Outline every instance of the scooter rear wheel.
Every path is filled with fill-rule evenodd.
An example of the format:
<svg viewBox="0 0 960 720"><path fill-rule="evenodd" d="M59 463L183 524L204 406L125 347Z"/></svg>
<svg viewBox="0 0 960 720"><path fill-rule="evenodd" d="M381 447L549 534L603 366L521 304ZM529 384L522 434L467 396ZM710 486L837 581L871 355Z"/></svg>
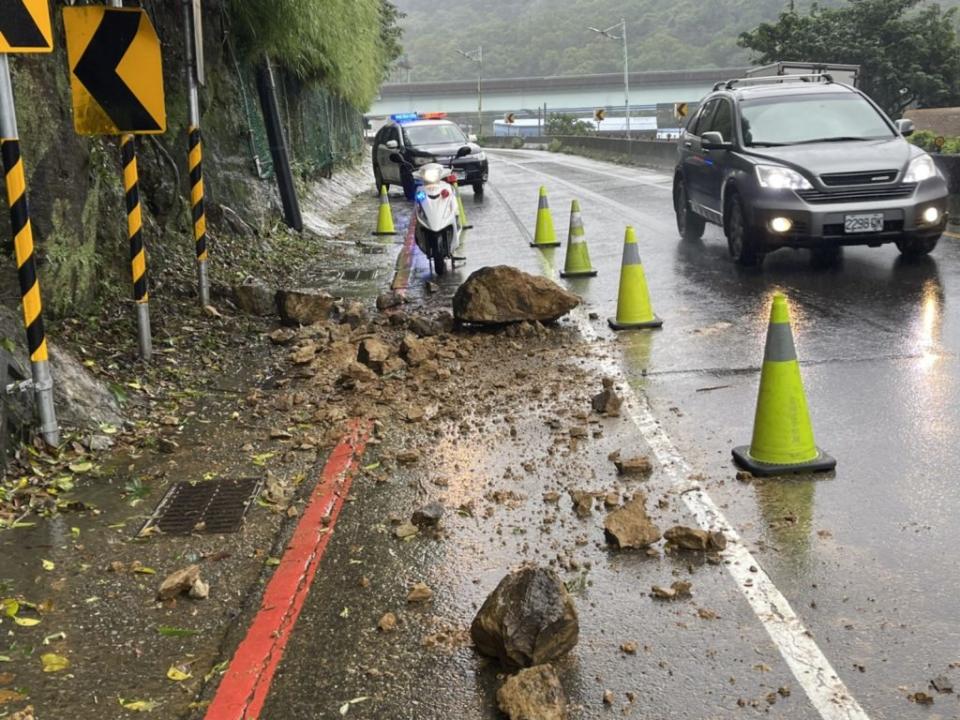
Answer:
<svg viewBox="0 0 960 720"><path fill-rule="evenodd" d="M444 275L446 271L444 255L442 251L441 242L441 237L439 233L431 234L430 243L431 256L433 261L435 275L440 276Z"/></svg>

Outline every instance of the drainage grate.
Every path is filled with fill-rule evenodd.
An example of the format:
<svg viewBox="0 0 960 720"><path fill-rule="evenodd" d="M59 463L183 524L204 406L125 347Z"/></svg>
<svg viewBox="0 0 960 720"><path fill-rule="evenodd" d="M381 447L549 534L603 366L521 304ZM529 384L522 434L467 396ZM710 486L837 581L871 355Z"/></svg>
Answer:
<svg viewBox="0 0 960 720"><path fill-rule="evenodd" d="M238 531L251 504L262 488L263 480L259 478L241 478L205 481L193 483L179 481L169 489L138 534L142 534L152 526L167 534L189 534L193 532L214 533L229 533Z"/></svg>

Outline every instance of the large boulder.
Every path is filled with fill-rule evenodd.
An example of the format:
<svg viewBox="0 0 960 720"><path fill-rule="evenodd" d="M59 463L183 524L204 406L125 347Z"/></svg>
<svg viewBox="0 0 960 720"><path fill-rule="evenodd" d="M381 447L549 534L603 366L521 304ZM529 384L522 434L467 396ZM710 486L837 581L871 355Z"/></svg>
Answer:
<svg viewBox="0 0 960 720"><path fill-rule="evenodd" d="M551 665L546 664L525 669L508 678L497 692L498 707L512 720L567 720L567 698L559 679Z"/></svg>
<svg viewBox="0 0 960 720"><path fill-rule="evenodd" d="M305 288L301 289L286 289L276 292L276 307L284 324L295 326L299 325L306 326L331 318L336 306L336 299L322 290Z"/></svg>
<svg viewBox="0 0 960 720"><path fill-rule="evenodd" d="M453 299L453 309L455 320L466 323L488 325L496 325L528 321L553 322L569 312L580 304L580 298L544 277L531 275L509 266L495 266L478 269L459 287Z"/></svg>
<svg viewBox="0 0 960 720"><path fill-rule="evenodd" d="M561 580L554 571L534 566L525 566L504 577L482 606L471 625L471 636L478 651L485 655L498 658L504 665L514 667L528 667L549 662L565 655L577 644L579 632L578 616L573 601Z"/></svg>
<svg viewBox="0 0 960 720"><path fill-rule="evenodd" d="M233 286L232 291L237 307L244 313L257 316L268 316L276 314L276 291L257 279L248 277L243 283Z"/></svg>

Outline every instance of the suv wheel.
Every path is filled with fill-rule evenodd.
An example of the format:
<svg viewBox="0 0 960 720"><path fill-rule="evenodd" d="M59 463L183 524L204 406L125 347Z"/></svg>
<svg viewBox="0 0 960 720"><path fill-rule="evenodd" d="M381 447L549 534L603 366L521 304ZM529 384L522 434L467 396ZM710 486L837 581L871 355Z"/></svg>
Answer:
<svg viewBox="0 0 960 720"><path fill-rule="evenodd" d="M377 191L378 195L382 187L386 187L389 191L389 184L385 183L383 179L382 174L378 165L374 165L373 169L374 173Z"/></svg>
<svg viewBox="0 0 960 720"><path fill-rule="evenodd" d="M748 224L743 202L739 195L733 192L728 200L725 218L725 226L730 255L737 264L747 267L758 265L762 260L763 256L759 249L760 241L756 233Z"/></svg>
<svg viewBox="0 0 960 720"><path fill-rule="evenodd" d="M481 197L484 193L484 186L483 182L473 183L472 187L474 194Z"/></svg>
<svg viewBox="0 0 960 720"><path fill-rule="evenodd" d="M674 199L677 227L681 238L687 241L696 241L702 238L705 227L705 220L690 209L686 190L683 181L678 177L675 183Z"/></svg>
<svg viewBox="0 0 960 720"><path fill-rule="evenodd" d="M940 236L925 238L906 238L896 241L896 245L900 252L906 257L919 257L927 255L937 246Z"/></svg>

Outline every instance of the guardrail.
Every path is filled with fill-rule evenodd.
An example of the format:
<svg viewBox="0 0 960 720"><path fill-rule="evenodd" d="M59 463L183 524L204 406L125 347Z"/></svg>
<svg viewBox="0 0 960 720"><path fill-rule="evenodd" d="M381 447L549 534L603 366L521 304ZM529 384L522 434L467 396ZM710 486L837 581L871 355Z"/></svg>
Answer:
<svg viewBox="0 0 960 720"><path fill-rule="evenodd" d="M633 164L669 171L676 166L676 143L672 141L630 140L623 138L610 138L591 136L551 136L549 137L522 137L524 146L537 145L548 145L556 141L560 142L564 150L581 151L611 159L622 159ZM514 148L517 136L484 138L482 144L487 147L498 148Z"/></svg>

